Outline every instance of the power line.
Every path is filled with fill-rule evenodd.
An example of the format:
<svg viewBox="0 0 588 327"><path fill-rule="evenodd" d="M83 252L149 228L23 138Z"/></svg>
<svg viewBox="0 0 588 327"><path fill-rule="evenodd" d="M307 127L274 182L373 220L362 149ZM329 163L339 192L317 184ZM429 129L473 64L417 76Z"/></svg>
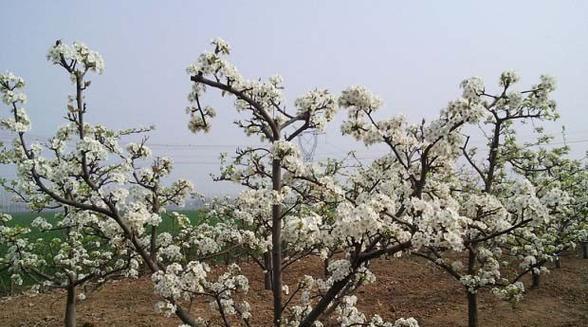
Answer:
<svg viewBox="0 0 588 327"><path fill-rule="evenodd" d="M564 141L558 142L550 142L546 143L534 144L529 145L529 147L539 146L546 145L562 145L573 144L588 143L588 139L583 139L579 140Z"/></svg>
<svg viewBox="0 0 588 327"><path fill-rule="evenodd" d="M183 144L153 143L148 143L147 146L152 147L176 148L200 148L198 147L205 148L226 148L247 147L251 147L262 146L262 144Z"/></svg>
<svg viewBox="0 0 588 327"><path fill-rule="evenodd" d="M173 165L215 165L220 166L220 162L215 162L209 161L211 162L205 161L175 161L174 160Z"/></svg>

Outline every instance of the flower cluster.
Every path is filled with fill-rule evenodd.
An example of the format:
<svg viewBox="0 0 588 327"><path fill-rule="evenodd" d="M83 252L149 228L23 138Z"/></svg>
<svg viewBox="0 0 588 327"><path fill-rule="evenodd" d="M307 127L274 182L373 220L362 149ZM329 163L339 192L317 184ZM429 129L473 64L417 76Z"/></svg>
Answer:
<svg viewBox="0 0 588 327"><path fill-rule="evenodd" d="M90 71L94 71L101 74L104 70L104 61L99 53L90 49L84 44L80 42L75 42L71 45L66 44L61 41L57 41L55 45L50 48L46 58L53 64L71 68L70 74L74 71L83 72Z"/></svg>
<svg viewBox="0 0 588 327"><path fill-rule="evenodd" d="M236 265L232 265L228 267L226 272L222 274L218 277L216 282L211 282L207 280L210 268L207 264L195 261L191 261L184 266L177 263L170 264L165 271L160 271L152 275L152 279L155 285L155 292L167 300L157 302L156 308L161 312L168 316L172 314L177 310L175 301L180 300L193 300L198 297L203 297L208 300L211 308L216 311L225 319L229 316L236 316L244 321L248 321L251 317L250 306L246 301L235 301L233 298L234 293L247 293L249 286L247 278L240 274L240 268Z"/></svg>
<svg viewBox="0 0 588 327"><path fill-rule="evenodd" d="M357 302L357 296L345 296L341 302L341 305L337 307L336 312L337 316L337 320L340 324L341 327L354 326L362 325L360 326L381 327L418 327L419 325L417 320L413 318L400 318L393 322L385 322L379 315L375 315L370 319L368 320L365 315L358 310L355 306Z"/></svg>
<svg viewBox="0 0 588 327"><path fill-rule="evenodd" d="M315 89L302 96L297 99L294 104L298 110L297 114L300 116L307 115L310 117L309 121L309 125L318 130L324 130L327 123L333 119L337 111L338 106L337 105L336 97L331 94L328 90L320 89Z"/></svg>
<svg viewBox="0 0 588 327"><path fill-rule="evenodd" d="M523 294L525 290L524 284L521 282L514 282L516 283L510 284L503 288L494 288L493 291L494 295L503 300L510 302L514 304L518 303L522 298Z"/></svg>

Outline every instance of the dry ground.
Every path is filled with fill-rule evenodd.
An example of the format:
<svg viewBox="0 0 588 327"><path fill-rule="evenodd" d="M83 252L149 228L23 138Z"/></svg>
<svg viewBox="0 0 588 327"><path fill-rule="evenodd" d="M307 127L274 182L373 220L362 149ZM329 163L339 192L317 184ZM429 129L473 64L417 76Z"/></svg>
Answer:
<svg viewBox="0 0 588 327"><path fill-rule="evenodd" d="M465 295L459 285L442 272L416 258L402 258L374 262L372 269L378 278L377 284L366 286L360 290L360 308L366 313L378 313L388 319L415 316L423 326L465 326L466 316ZM529 290L524 300L515 309L506 303L496 300L491 294L483 293L480 300L480 326L508 326L516 327L547 326L588 327L588 262L570 254L562 259L562 267L545 276L539 289ZM80 326L176 326L181 323L175 317L165 318L155 313L153 309L156 298L153 294L151 283L147 277L136 280L123 280L109 283L80 303L78 310L78 321ZM0 299L0 327L17 326L60 326L64 299L64 293L55 293ZM250 277L251 288L248 299L254 308L254 326L271 326L271 309L267 304L271 302L271 293L262 289L262 275L254 265L244 264L244 273ZM293 277L321 271L319 262L311 259L291 267L285 279L290 282ZM191 309L197 314L209 314L203 304Z"/></svg>

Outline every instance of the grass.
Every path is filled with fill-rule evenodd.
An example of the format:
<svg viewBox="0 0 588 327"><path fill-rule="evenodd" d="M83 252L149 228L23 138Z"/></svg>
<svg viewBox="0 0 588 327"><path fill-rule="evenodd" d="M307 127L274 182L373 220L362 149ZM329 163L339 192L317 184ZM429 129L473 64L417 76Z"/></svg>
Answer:
<svg viewBox="0 0 588 327"><path fill-rule="evenodd" d="M54 221L55 212L44 212L40 213L32 212L28 212L24 213L15 213L9 214L12 216L12 220L8 222L8 226L13 226L17 225L24 226L29 226L34 219L40 216L44 218L51 223ZM161 223L159 227L160 232L167 232L174 234L178 232L178 227L176 221L168 216L170 215L164 215ZM193 224L197 225L201 223L205 220L205 216L201 210L179 210L175 212L181 213L187 216ZM29 234L31 239L41 238L58 237L60 233L56 232L54 233L42 232L35 230ZM2 253L2 247L0 247L0 253Z"/></svg>

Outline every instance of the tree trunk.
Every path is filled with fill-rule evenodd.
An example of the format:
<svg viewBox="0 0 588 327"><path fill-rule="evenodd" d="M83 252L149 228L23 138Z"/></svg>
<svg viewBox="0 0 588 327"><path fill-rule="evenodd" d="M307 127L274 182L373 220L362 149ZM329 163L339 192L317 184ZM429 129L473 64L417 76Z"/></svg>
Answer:
<svg viewBox="0 0 588 327"><path fill-rule="evenodd" d="M468 304L468 327L477 327L478 325L477 297L477 293L472 293L466 288ZM475 267L477 254L473 247L468 247L468 275L474 275L474 271ZM474 290L477 292L477 289Z"/></svg>
<svg viewBox="0 0 588 327"><path fill-rule="evenodd" d="M150 245L150 257L153 262L157 262L157 244L158 226L151 226ZM157 185L153 191L152 197L153 205L152 212L159 215L160 213L160 204L158 194L158 189Z"/></svg>
<svg viewBox="0 0 588 327"><path fill-rule="evenodd" d="M533 269L532 274L532 287L534 288L538 288L540 285L540 274L536 273Z"/></svg>
<svg viewBox="0 0 588 327"><path fill-rule="evenodd" d="M68 286L67 291L67 297L65 314L64 323L65 327L75 327L76 325L76 301L75 286Z"/></svg>
<svg viewBox="0 0 588 327"><path fill-rule="evenodd" d="M560 256L558 253L555 258L555 267L557 268L561 268L561 263Z"/></svg>
<svg viewBox="0 0 588 327"><path fill-rule="evenodd" d="M588 242L586 241L581 242L582 245L583 259L588 259Z"/></svg>
<svg viewBox="0 0 588 327"><path fill-rule="evenodd" d="M157 261L157 226L153 226L151 227L150 244L150 252L149 254L152 261Z"/></svg>
<svg viewBox="0 0 588 327"><path fill-rule="evenodd" d="M196 326L196 321L193 320L189 313L184 310L181 306L177 305L176 308L175 314L179 317L182 322L188 325L192 326Z"/></svg>
<svg viewBox="0 0 588 327"><path fill-rule="evenodd" d="M477 302L477 293L472 293L468 291L467 290L468 308L468 327L477 327L478 325L478 321Z"/></svg>
<svg viewBox="0 0 588 327"><path fill-rule="evenodd" d="M274 312L274 326L279 327L281 322L281 313L282 309L281 305L282 281L282 260L281 227L282 223L281 210L281 204L272 204L272 266L272 284ZM272 187L273 191L280 192L282 187L281 174L281 166L279 158L272 161Z"/></svg>
<svg viewBox="0 0 588 327"><path fill-rule="evenodd" d="M265 268L264 277L264 285L266 290L271 290L272 288L272 279L271 258L271 252L267 252L263 254L263 259Z"/></svg>

